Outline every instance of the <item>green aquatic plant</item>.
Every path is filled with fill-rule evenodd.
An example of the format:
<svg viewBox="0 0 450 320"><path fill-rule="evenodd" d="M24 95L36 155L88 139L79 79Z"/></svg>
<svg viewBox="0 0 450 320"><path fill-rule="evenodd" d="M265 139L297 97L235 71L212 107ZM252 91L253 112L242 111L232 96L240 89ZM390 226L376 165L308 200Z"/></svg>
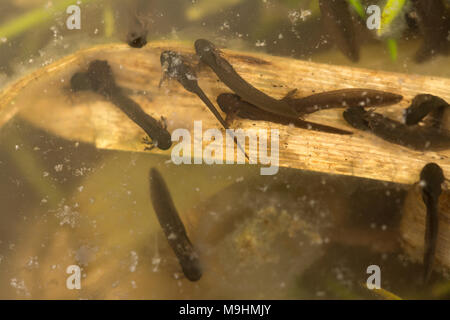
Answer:
<svg viewBox="0 0 450 320"><path fill-rule="evenodd" d="M112 8L110 4L106 5L103 11L103 15L104 27L105 37L109 38L113 36L115 29L115 21L114 14Z"/></svg>
<svg viewBox="0 0 450 320"><path fill-rule="evenodd" d="M186 10L185 15L188 21L197 21L209 15L236 5L244 1L245 0L217 0L213 1L209 0L199 0L196 4Z"/></svg>
<svg viewBox="0 0 450 320"><path fill-rule="evenodd" d="M397 41L394 39L391 38L386 41L387 43L388 50L391 60L395 62L396 60L397 62L398 52L398 48Z"/></svg>
<svg viewBox="0 0 450 320"><path fill-rule="evenodd" d="M365 19L366 16L365 11L363 6L359 0L348 0L349 4L351 5L361 18Z"/></svg>
<svg viewBox="0 0 450 320"><path fill-rule="evenodd" d="M377 32L378 36L382 37L388 34L392 34L393 24L394 20L399 17L399 16L403 11L408 0L388 0L386 4L383 9L381 17L380 26ZM392 36L386 40L387 47L390 57L393 62L397 61L398 53L398 47L397 42Z"/></svg>
<svg viewBox="0 0 450 320"><path fill-rule="evenodd" d="M51 6L47 8L40 8L32 10L26 13L19 17L13 19L0 26L0 38L14 38L31 29L41 24L47 23L53 19L55 14L62 11L64 12L67 7L74 4L78 4L76 0L65 0L56 2L55 5ZM94 0L83 0L83 5L91 1L96 1Z"/></svg>
<svg viewBox="0 0 450 320"><path fill-rule="evenodd" d="M380 37L392 32L392 26L395 19L402 13L405 6L407 0L388 0L382 11L381 16L380 27L377 32L377 35Z"/></svg>

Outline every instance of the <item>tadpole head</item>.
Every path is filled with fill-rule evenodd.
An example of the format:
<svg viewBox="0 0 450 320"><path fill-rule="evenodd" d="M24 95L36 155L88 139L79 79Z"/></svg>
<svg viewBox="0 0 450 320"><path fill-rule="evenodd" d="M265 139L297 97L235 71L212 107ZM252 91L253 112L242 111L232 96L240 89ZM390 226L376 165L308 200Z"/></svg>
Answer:
<svg viewBox="0 0 450 320"><path fill-rule="evenodd" d="M72 76L70 80L71 90L74 92L82 91L86 90L90 90L92 85L91 84L88 74L84 72L77 72Z"/></svg>
<svg viewBox="0 0 450 320"><path fill-rule="evenodd" d="M428 108L427 104L432 101L433 96L428 94L419 94L414 97L411 104L408 108L404 110L403 118L406 125L412 125L416 124L424 118L428 114L430 110Z"/></svg>
<svg viewBox="0 0 450 320"><path fill-rule="evenodd" d="M216 49L215 45L211 42L205 39L198 39L197 41L196 39L194 46L195 46L196 54L202 59L203 59L211 55Z"/></svg>
<svg viewBox="0 0 450 320"><path fill-rule="evenodd" d="M127 38L127 42L130 47L136 48L140 48L144 47L147 43L147 31L141 30L143 31L133 31L128 33Z"/></svg>
<svg viewBox="0 0 450 320"><path fill-rule="evenodd" d="M181 60L180 55L175 52L170 50L166 50L162 52L160 56L160 61L162 66L169 66L173 65L174 60L179 59Z"/></svg>
<svg viewBox="0 0 450 320"><path fill-rule="evenodd" d="M169 78L176 79L188 91L196 93L198 90L197 78L195 70L184 60L182 55L176 52L167 50L162 52L160 58L161 64L163 71Z"/></svg>
<svg viewBox="0 0 450 320"><path fill-rule="evenodd" d="M117 88L115 82L112 70L110 66L107 61L99 60L93 60L89 65L87 74L90 80L92 86L92 90L103 95L112 96Z"/></svg>
<svg viewBox="0 0 450 320"><path fill-rule="evenodd" d="M343 116L344 118L347 122L348 123L355 128L362 130L369 130L369 124L367 120L366 119L367 113L368 115L367 111L365 111L363 107L349 107L343 112Z"/></svg>
<svg viewBox="0 0 450 320"><path fill-rule="evenodd" d="M435 163L427 163L423 168L420 174L420 177L421 181L425 182L426 186L435 186L439 188L441 184L445 181L445 177L443 173L443 171L441 167Z"/></svg>

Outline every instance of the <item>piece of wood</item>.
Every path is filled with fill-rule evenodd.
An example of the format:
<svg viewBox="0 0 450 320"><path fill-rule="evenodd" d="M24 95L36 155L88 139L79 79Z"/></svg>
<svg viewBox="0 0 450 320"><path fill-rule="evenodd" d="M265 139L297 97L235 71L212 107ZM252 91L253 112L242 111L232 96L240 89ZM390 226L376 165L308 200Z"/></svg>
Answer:
<svg viewBox="0 0 450 320"><path fill-rule="evenodd" d="M141 140L146 134L119 110L96 94L87 92L74 94L69 91L70 77L77 71L86 70L89 62L95 59L107 60L113 68L118 84L131 89L144 91L131 96L154 118L166 117L170 133L179 127L193 130L194 120L202 120L203 130L210 128L220 129L219 123L196 96L186 91L175 80L165 84L159 89L158 84L161 76L160 53L164 50L175 50L187 55L196 63L192 44L169 42L154 42L141 49L134 49L122 44L109 44L86 49L61 59L32 73L6 88L0 95L0 125L17 115L54 134L72 140L93 143L99 148L134 151L145 151ZM359 131L347 125L342 116L343 109L323 111L307 116L306 120L333 126L355 132L353 136L342 136L295 128L261 121L240 120L232 122L232 128L240 128L245 130L278 129L280 136L279 166L331 173L349 175L408 184L416 182L419 172L427 162L436 162L442 167L446 176L450 176L450 150L439 152L420 152L386 142L368 133ZM242 77L266 93L280 99L291 89L298 89L297 96L304 96L324 91L348 88L365 88L383 90L403 95L405 100L398 104L376 110L400 121L402 109L407 108L416 94L429 93L450 101L450 79L393 73L313 63L287 58L252 53L223 50L224 54ZM197 74L200 85L213 102L220 93L231 92L208 67L201 67ZM170 157L170 150L165 152Z"/></svg>

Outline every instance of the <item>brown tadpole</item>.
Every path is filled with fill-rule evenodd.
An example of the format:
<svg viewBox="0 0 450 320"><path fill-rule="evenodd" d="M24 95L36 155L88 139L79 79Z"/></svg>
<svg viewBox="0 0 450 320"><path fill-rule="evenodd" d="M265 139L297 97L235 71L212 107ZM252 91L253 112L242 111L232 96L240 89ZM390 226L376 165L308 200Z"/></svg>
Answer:
<svg viewBox="0 0 450 320"><path fill-rule="evenodd" d="M443 99L439 97L429 94L417 94L414 98L410 107L406 108L404 112L404 123L408 125L413 125L418 123L424 119L428 115L431 119L431 125L436 128L439 129L443 127L444 117L445 112L449 112L450 108L449 107L450 105Z"/></svg>
<svg viewBox="0 0 450 320"><path fill-rule="evenodd" d="M151 201L159 222L162 228L168 242L175 254L187 279L191 281L198 281L202 275L202 270L199 257L187 234L185 227L176 209L169 191L163 178L156 168L151 168L149 172L150 193Z"/></svg>
<svg viewBox="0 0 450 320"><path fill-rule="evenodd" d="M154 5L152 1L148 1L130 0L127 4L127 9L123 14L128 21L127 26L127 30L126 41L129 46L133 48L140 48L144 47L147 43L147 35L152 23L155 21L151 18L151 14Z"/></svg>
<svg viewBox="0 0 450 320"><path fill-rule="evenodd" d="M111 68L107 61L97 60L93 60L89 65L87 72L77 72L71 78L71 90L74 92L86 90L90 90L101 95L117 107L124 113L135 123L145 131L151 140L144 140L144 143L151 145L145 149L156 147L162 150L166 150L170 148L172 144L170 133L166 129L166 125L160 122L149 115L142 109L140 105L126 95L122 89L116 85L115 79Z"/></svg>
<svg viewBox="0 0 450 320"><path fill-rule="evenodd" d="M419 184L421 188L422 199L426 207L426 219L424 241L424 255L423 259L424 271L423 277L424 283L428 282L432 271L435 254L439 228L438 217L439 198L442 192L442 184L445 180L444 174L440 166L435 163L429 163L425 165L420 174L420 180Z"/></svg>
<svg viewBox="0 0 450 320"><path fill-rule="evenodd" d="M353 20L350 10L349 5L347 1L325 0L319 0L319 5L321 13L321 18L328 37L332 39L332 40L342 52L344 54L353 62L357 62L359 59L359 44L356 38L355 26Z"/></svg>
<svg viewBox="0 0 450 320"><path fill-rule="evenodd" d="M231 121L235 115L241 118L260 121L265 121L287 125L293 125L298 128L330 133L335 134L352 134L352 132L332 127L295 118L288 117L268 112L257 107L243 100L237 95L229 93L222 93L217 98L217 102L222 111L227 114L227 121Z"/></svg>
<svg viewBox="0 0 450 320"><path fill-rule="evenodd" d="M223 56L221 51L211 42L205 39L197 39L194 44L196 52L200 59L200 61L210 67L222 82L230 89L245 101L246 101L257 107L266 111L284 116L298 118L299 114L289 105L285 99L276 99L259 90L240 76L233 67Z"/></svg>
<svg viewBox="0 0 450 320"><path fill-rule="evenodd" d="M394 93L378 90L363 88L349 88L322 92L300 98L295 98L285 97L286 100L300 115L312 113L322 110L336 108L361 107L378 107L391 105L400 102L403 98L402 96Z"/></svg>
<svg viewBox="0 0 450 320"><path fill-rule="evenodd" d="M419 26L423 35L423 43L415 55L415 62L422 63L430 59L438 54L448 55L450 48L448 37L450 30L450 18L449 11L442 0L411 0L412 3L418 17Z"/></svg>
<svg viewBox="0 0 450 320"><path fill-rule="evenodd" d="M227 129L229 129L228 125L207 96L198 84L196 72L185 60L184 56L174 51L166 50L161 53L160 58L161 65L163 69L163 75L161 79L160 84L167 78L175 79L188 91L197 95L208 108L226 131L233 139L235 143L245 156L248 161L249 159L244 147L240 145L236 137L230 133Z"/></svg>
<svg viewBox="0 0 450 320"><path fill-rule="evenodd" d="M343 114L344 119L353 127L361 130L370 132L375 135L389 142L407 147L412 149L421 151L430 150L434 151L450 149L450 132L443 128L438 128L431 126L408 125L398 121L388 118L381 114L366 110L362 107L352 107L346 109Z"/></svg>

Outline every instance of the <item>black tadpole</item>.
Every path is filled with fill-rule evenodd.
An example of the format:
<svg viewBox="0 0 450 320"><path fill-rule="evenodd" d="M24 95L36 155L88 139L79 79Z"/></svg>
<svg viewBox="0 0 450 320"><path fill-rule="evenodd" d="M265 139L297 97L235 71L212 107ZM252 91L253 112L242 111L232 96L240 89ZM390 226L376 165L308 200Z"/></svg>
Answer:
<svg viewBox="0 0 450 320"><path fill-rule="evenodd" d="M227 119L233 118L234 115L245 119L267 121L287 125L293 125L299 128L335 134L352 134L352 132L328 126L299 119L286 117L276 114L270 113L242 100L239 96L229 93L223 93L218 96L216 101L223 112L227 113Z"/></svg>
<svg viewBox="0 0 450 320"><path fill-rule="evenodd" d="M188 91L195 94L200 98L221 124L225 130L229 129L227 124L215 107L200 87L199 87L196 74L193 68L188 65L184 60L183 56L173 51L163 51L161 54L160 59L163 70L163 76L160 83L167 77L175 79ZM238 147L243 153L248 160L249 158L244 149L238 142L236 137L229 133Z"/></svg>
<svg viewBox="0 0 450 320"><path fill-rule="evenodd" d="M79 72L74 74L71 79L71 87L72 91L91 90L101 95L110 101L129 117L130 119L143 129L152 140L150 144L157 147L162 150L166 150L170 148L172 143L170 134L162 124L158 121L146 113L140 106L140 105L123 93L122 89L116 85L112 70L107 61L95 60L89 64L88 72Z"/></svg>
<svg viewBox="0 0 450 320"><path fill-rule="evenodd" d="M424 241L424 258L423 256L424 271L423 278L425 284L428 281L432 271L435 254L438 235L438 213L439 198L442 192L442 188L441 186L445 179L442 169L436 163L428 163L422 170L420 174L420 183L422 194L422 198L427 210L426 215L426 223Z"/></svg>
<svg viewBox="0 0 450 320"><path fill-rule="evenodd" d="M198 255L187 235L186 230L182 222L176 209L169 191L163 178L156 168L151 168L149 173L150 191L151 200L156 214L168 242L178 259L184 274L189 281L198 281L202 275L202 271Z"/></svg>
<svg viewBox="0 0 450 320"><path fill-rule="evenodd" d="M343 114L344 119L353 127L362 130L367 131L387 141L413 149L421 151L428 150L436 151L439 150L445 150L450 148L450 134L448 130L429 126L420 126L416 125L412 126L407 125L384 116L378 113L367 111L361 107L352 107L345 110Z"/></svg>
<svg viewBox="0 0 450 320"><path fill-rule="evenodd" d="M359 45L356 38L355 30L348 2L347 1L331 0L319 0L319 5L321 12L321 18L325 28L328 33L328 37L332 39L340 50L353 62L357 62L359 59Z"/></svg>
<svg viewBox="0 0 450 320"><path fill-rule="evenodd" d="M432 119L432 126L436 128L441 128L442 120L444 113L450 106L446 101L439 97L433 95L427 94L420 94L415 96L410 107L406 108L404 112L404 123L408 125L413 125L424 119L428 114Z"/></svg>
<svg viewBox="0 0 450 320"><path fill-rule="evenodd" d="M140 48L144 47L147 43L147 31L135 32L137 31L132 31L127 34L127 42L130 47L136 48Z"/></svg>

